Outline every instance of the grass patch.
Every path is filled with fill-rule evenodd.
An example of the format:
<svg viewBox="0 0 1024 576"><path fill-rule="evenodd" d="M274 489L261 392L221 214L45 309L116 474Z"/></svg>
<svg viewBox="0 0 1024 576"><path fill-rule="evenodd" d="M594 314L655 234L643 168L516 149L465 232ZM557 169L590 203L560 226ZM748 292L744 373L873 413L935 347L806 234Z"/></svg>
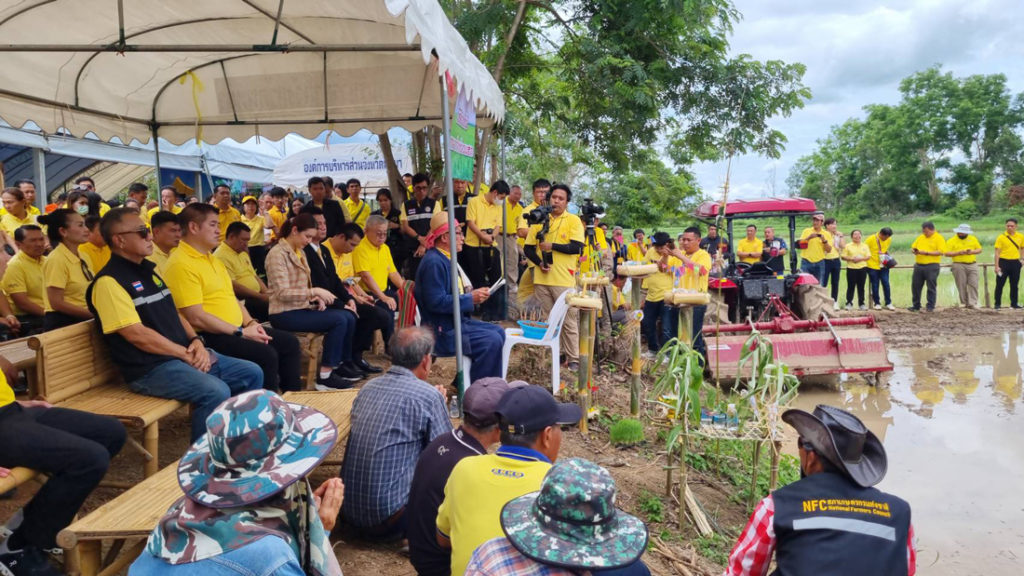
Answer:
<svg viewBox="0 0 1024 576"><path fill-rule="evenodd" d="M733 499L741 504L747 502L750 496L753 455L753 444L749 442L722 440L699 440L691 444L687 454L687 463L695 470L716 473L738 489L733 495ZM768 496L771 464L770 448L767 442L763 447L759 458L755 500ZM800 478L799 460L791 455L781 454L779 465L779 487L795 482Z"/></svg>
<svg viewBox="0 0 1024 576"><path fill-rule="evenodd" d="M645 440L643 423L637 420L631 419L623 419L613 424L610 429L609 434L610 441L614 444L622 446L627 446L639 444Z"/></svg>
<svg viewBox="0 0 1024 576"><path fill-rule="evenodd" d="M718 565L723 566L727 564L731 550L734 544L734 539L716 533L709 537L698 537L692 542L700 555Z"/></svg>
<svg viewBox="0 0 1024 576"><path fill-rule="evenodd" d="M647 490L643 490L640 495L638 508L640 512L644 514L648 522L653 523L660 523L664 521L664 504L660 498Z"/></svg>

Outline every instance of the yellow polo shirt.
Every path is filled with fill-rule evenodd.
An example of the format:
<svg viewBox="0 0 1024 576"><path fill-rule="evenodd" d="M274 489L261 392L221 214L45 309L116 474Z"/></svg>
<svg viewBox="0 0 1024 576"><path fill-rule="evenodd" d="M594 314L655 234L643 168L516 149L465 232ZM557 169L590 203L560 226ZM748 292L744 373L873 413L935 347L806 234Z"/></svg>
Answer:
<svg viewBox="0 0 1024 576"><path fill-rule="evenodd" d="M506 234L515 234L518 228L518 224L523 212L523 207L518 203L516 203L506 200L505 217L505 222L503 226L503 232Z"/></svg>
<svg viewBox="0 0 1024 576"><path fill-rule="evenodd" d="M668 267L664 272L660 271L646 278L647 300L653 302L659 302L663 300L666 294L672 290L676 273L675 269L683 265L680 259L670 255L667 260ZM661 261L662 255L658 253L657 248L651 247L645 255L645 261L653 263L657 263Z"/></svg>
<svg viewBox="0 0 1024 576"><path fill-rule="evenodd" d="M92 295L92 302L103 329L104 334L111 334L127 327L142 323L131 297L119 283L112 276L103 276L97 279Z"/></svg>
<svg viewBox="0 0 1024 576"><path fill-rule="evenodd" d="M868 246L870 253L870 258L866 263L868 269L879 270L881 267L879 253L888 253L892 240L892 235L883 241L877 234L873 234L865 239L863 243Z"/></svg>
<svg viewBox="0 0 1024 576"><path fill-rule="evenodd" d="M30 205L27 209L28 214L35 216L41 215L42 213L40 209L34 205ZM0 217L9 213L5 208L0 208Z"/></svg>
<svg viewBox="0 0 1024 576"><path fill-rule="evenodd" d="M502 211L501 205L497 203L488 203L483 195L471 197L468 203L466 219L475 223L481 231L495 228L500 225L501 221ZM467 232L465 244L472 247L480 247L482 244L480 237L467 226L466 228Z"/></svg>
<svg viewBox="0 0 1024 576"><path fill-rule="evenodd" d="M46 312L54 312L48 298L46 288L52 287L64 289L63 297L67 303L78 306L86 307L85 295L87 287L91 281L94 270L87 255L74 253L62 242L50 254L42 264L44 288L43 293L43 305ZM88 277L83 269L83 262L89 273Z"/></svg>
<svg viewBox="0 0 1024 576"><path fill-rule="evenodd" d="M931 252L935 251L942 252L946 252L946 246L943 238L938 232L934 232L929 238L922 234L917 237L911 246L911 250L915 249ZM924 265L941 263L941 254L937 256L923 255L915 255L915 263Z"/></svg>
<svg viewBox="0 0 1024 576"><path fill-rule="evenodd" d="M342 203L347 210L353 221L362 228L365 228L366 221L371 212L371 208L366 202L361 200L357 203L350 198L344 200Z"/></svg>
<svg viewBox="0 0 1024 576"><path fill-rule="evenodd" d="M111 258L111 249L106 245L99 247L89 242L85 242L79 246L79 253L87 255L92 265L93 272L99 272Z"/></svg>
<svg viewBox="0 0 1024 576"><path fill-rule="evenodd" d="M330 242L326 240L323 244L327 249L331 257L334 264L337 276L344 281L355 276L352 260L352 253L338 254L333 248Z"/></svg>
<svg viewBox="0 0 1024 576"><path fill-rule="evenodd" d="M0 370L0 407L3 407L13 403L15 400L15 395L12 389L8 383L5 375ZM468 558L467 563L468 565Z"/></svg>
<svg viewBox="0 0 1024 576"><path fill-rule="evenodd" d="M1021 258L1021 254L1020 248L1024 248L1024 234L1017 232L1011 237L1004 232L997 237L994 247L999 250L999 258L1012 260Z"/></svg>
<svg viewBox="0 0 1024 576"><path fill-rule="evenodd" d="M279 230L284 223L287 219L286 213L282 211L275 205L270 208L268 212L269 212L272 221L277 229ZM277 235L276 233L272 235L272 240L277 240Z"/></svg>
<svg viewBox="0 0 1024 576"><path fill-rule="evenodd" d="M957 252L967 250L977 250L981 249L980 243L975 236L969 234L965 240L954 234L950 239L946 241L946 252ZM977 258L977 254L971 254L951 257L953 263L963 263L967 264L976 262Z"/></svg>
<svg viewBox="0 0 1024 576"><path fill-rule="evenodd" d="M756 238L753 240L749 240L745 237L737 242L736 252L755 252L759 255L755 257L741 257L740 261L753 264L761 261L761 256L764 246L764 242L760 238Z"/></svg>
<svg viewBox="0 0 1024 576"><path fill-rule="evenodd" d="M678 284L679 288L690 290L695 290L699 292L707 292L712 259L710 255L706 250L698 249L694 253L686 255L690 260L699 267L689 267L683 265L681 277Z"/></svg>
<svg viewBox="0 0 1024 576"><path fill-rule="evenodd" d="M644 260L646 252L650 246L646 239L642 243L635 241L635 240L627 244L627 261L640 261Z"/></svg>
<svg viewBox="0 0 1024 576"><path fill-rule="evenodd" d="M180 309L201 304L203 310L234 326L241 326L243 318L241 307L234 294L230 276L224 264L212 254L203 254L183 240L169 257L162 275L171 291L176 306Z"/></svg>
<svg viewBox="0 0 1024 576"><path fill-rule="evenodd" d="M164 276L164 269L171 253L175 251L173 247L169 253L164 253L154 242L152 254L146 258L156 264L157 273L161 276Z"/></svg>
<svg viewBox="0 0 1024 576"><path fill-rule="evenodd" d="M540 206L537 202L532 202L520 210L516 225L517 229L522 228L531 228L525 218L526 214ZM517 242L521 248L525 245L525 238L519 238ZM533 266L532 262L528 262L528 266Z"/></svg>
<svg viewBox="0 0 1024 576"><path fill-rule="evenodd" d="M153 215L163 209L159 205L147 211L145 219L146 219L147 223L151 220ZM171 211L174 214L178 214L184 209L175 205Z"/></svg>
<svg viewBox="0 0 1024 576"><path fill-rule="evenodd" d="M353 273L358 274L365 271L369 272L381 291L387 290L388 275L392 272L397 272L388 246L382 243L379 247L375 247L365 236L352 253ZM360 285L365 291L370 292L367 284L360 279Z"/></svg>
<svg viewBox="0 0 1024 576"><path fill-rule="evenodd" d="M264 231L265 220L263 216L258 213L252 218L248 218L242 214L240 221L246 224L250 231L251 236L247 246L252 247L264 246L265 242Z"/></svg>
<svg viewBox="0 0 1024 576"><path fill-rule="evenodd" d="M18 308L10 297L11 294L25 293L30 301L40 306L44 306L43 265L46 257L42 256L38 259L34 259L28 256L23 252L18 252L9 262L0 284L10 303L12 310L17 316L26 312Z"/></svg>
<svg viewBox="0 0 1024 576"><path fill-rule="evenodd" d="M220 232L220 239L223 240L226 236L227 227L232 223L241 221L241 215L239 211L233 207L229 206L227 210L223 210L219 211L218 216Z"/></svg>
<svg viewBox="0 0 1024 576"><path fill-rule="evenodd" d="M248 252L237 253L225 243L221 243L213 253L225 266L232 281L238 283L247 288L256 292L260 292L260 287L259 282Z"/></svg>
<svg viewBox="0 0 1024 576"><path fill-rule="evenodd" d="M825 258L825 254L822 239L818 237L808 240L808 247L801 251L801 258L805 259L809 262L814 263L819 262ZM812 226L803 230L799 240L804 240L816 232ZM821 235L826 239L831 246L833 243L833 236L823 227L820 231Z"/></svg>
<svg viewBox="0 0 1024 576"><path fill-rule="evenodd" d="M0 227L13 241L15 230L25 225L37 225L37 216L28 211L24 219L20 219L10 213L5 212L0 218Z"/></svg>
<svg viewBox="0 0 1024 576"><path fill-rule="evenodd" d="M534 272L534 285L540 285L562 287L570 287L575 286L575 275L579 265L579 255L573 254L565 254L552 250L553 264L549 272L545 272L535 265ZM578 216L565 211L559 216L551 215L549 229L544 241L556 244L567 244L572 241L584 242L584 225ZM538 245L537 234L541 228L540 224L531 226L525 244L534 246ZM540 252L538 247L538 257Z"/></svg>
<svg viewBox="0 0 1024 576"><path fill-rule="evenodd" d="M844 246L841 256L844 258L856 258L871 257L871 252L868 246L862 242L858 244L851 242ZM847 268L855 270L862 269L867 267L867 261L852 262L848 261L846 263Z"/></svg>

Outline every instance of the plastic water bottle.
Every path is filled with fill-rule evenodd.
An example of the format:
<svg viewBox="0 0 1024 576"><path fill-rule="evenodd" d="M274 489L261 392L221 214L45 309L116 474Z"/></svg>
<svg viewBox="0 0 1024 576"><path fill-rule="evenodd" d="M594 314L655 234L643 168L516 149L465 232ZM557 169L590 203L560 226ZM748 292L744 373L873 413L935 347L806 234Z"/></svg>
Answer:
<svg viewBox="0 0 1024 576"><path fill-rule="evenodd" d="M449 401L448 407L448 411L450 418L455 419L461 418L462 415L461 412L457 395L453 395Z"/></svg>

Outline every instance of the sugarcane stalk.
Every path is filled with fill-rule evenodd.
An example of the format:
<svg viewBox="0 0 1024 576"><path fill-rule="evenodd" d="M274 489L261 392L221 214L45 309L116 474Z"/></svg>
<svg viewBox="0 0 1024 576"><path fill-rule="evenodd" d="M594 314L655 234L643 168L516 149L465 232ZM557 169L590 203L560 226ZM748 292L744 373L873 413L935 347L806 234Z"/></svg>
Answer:
<svg viewBox="0 0 1024 576"><path fill-rule="evenodd" d="M592 310L584 308L580 310L579 333L579 361L577 401L583 413L583 417L580 423L580 430L585 436L588 432L588 422L590 405L589 378L592 359L590 354L591 346L591 320Z"/></svg>
<svg viewBox="0 0 1024 576"><path fill-rule="evenodd" d="M637 331L634 337L632 345L630 400L630 412L631 416L638 416L640 412L640 396L642 387L641 382L641 331ZM632 309L638 312L641 308L641 280L635 277L631 279L631 295Z"/></svg>

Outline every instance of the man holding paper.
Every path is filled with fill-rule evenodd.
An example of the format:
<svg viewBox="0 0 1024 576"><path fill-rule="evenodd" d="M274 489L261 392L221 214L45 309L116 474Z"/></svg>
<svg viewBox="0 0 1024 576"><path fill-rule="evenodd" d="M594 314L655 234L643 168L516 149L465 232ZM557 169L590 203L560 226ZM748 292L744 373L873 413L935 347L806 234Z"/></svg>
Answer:
<svg viewBox="0 0 1024 576"><path fill-rule="evenodd" d="M455 355L455 337L453 316L454 300L450 275L453 258L450 252L450 235L447 212L436 212L431 219L430 232L426 238L428 249L419 265L416 275L414 291L421 318L421 324L431 329L435 337L434 354L442 357ZM459 300L460 304L463 354L473 360L469 382L474 382L481 378L501 376L501 356L505 336L503 327L469 318L475 305L485 303L491 295L491 288L486 287L474 288L463 270L459 267ZM462 251L463 239L460 226L456 223L456 250ZM500 288L500 282L494 286L496 290Z"/></svg>

